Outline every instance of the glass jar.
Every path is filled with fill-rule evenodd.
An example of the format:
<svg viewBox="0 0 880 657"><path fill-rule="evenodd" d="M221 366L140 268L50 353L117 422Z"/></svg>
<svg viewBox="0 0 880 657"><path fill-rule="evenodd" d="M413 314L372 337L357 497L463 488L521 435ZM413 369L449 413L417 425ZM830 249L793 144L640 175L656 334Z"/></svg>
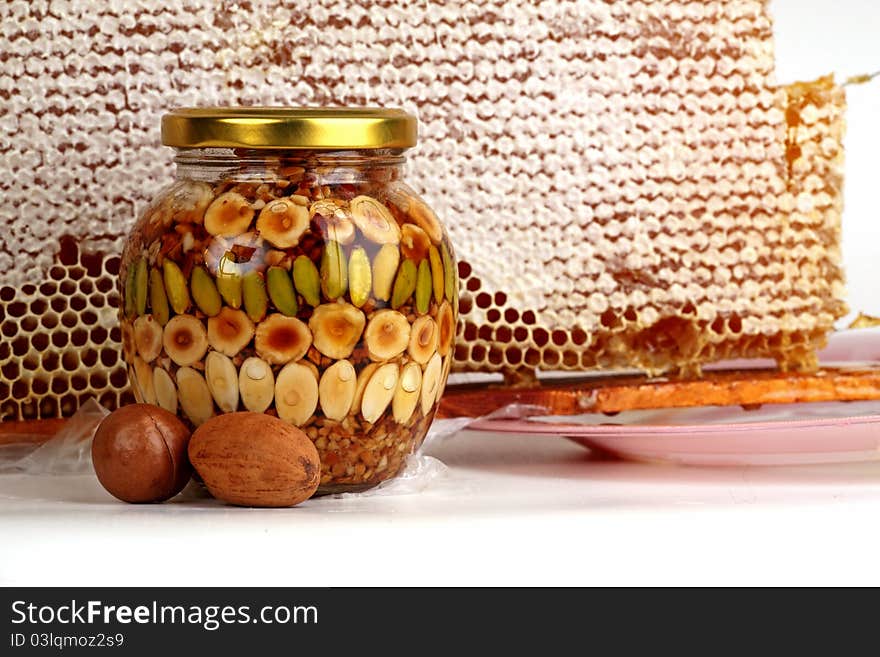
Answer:
<svg viewBox="0 0 880 657"><path fill-rule="evenodd" d="M394 476L427 433L451 367L458 314L458 281L454 251L435 213L402 181L403 152L416 143L416 120L400 110L224 108L179 110L162 117L163 143L176 148L177 180L158 195L135 224L124 248L120 270L120 314L126 363L137 400L165 407L195 427L217 413L247 410L275 415L301 428L313 441L322 460L322 493L364 489Z"/></svg>

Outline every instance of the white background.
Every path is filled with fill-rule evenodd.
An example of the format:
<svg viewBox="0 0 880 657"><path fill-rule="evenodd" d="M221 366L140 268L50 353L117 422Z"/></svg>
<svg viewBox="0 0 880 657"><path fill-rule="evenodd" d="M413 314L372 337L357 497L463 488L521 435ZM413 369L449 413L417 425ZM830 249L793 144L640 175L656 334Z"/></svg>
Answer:
<svg viewBox="0 0 880 657"><path fill-rule="evenodd" d="M495 584L880 584L880 463L772 468L687 468L594 460L582 448L563 439L463 433L431 449L450 469L418 494L338 500L316 499L291 510L242 510L211 503L134 506L114 502L91 477L29 479L17 476L0 476L0 584L222 585ZM880 69L880 4L867 0L833 1L776 0L771 7L776 21L779 82L810 78L832 71L843 77ZM853 309L880 314L880 239L876 193L880 186L880 80L849 89L844 249Z"/></svg>

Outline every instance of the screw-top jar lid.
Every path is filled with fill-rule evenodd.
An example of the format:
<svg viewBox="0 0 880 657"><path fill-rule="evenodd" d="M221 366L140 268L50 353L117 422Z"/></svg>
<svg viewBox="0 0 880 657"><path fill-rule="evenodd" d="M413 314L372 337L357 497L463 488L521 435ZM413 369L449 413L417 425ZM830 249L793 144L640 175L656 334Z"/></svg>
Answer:
<svg viewBox="0 0 880 657"><path fill-rule="evenodd" d="M233 107L210 107L206 108L181 108L164 115L162 119L162 143L171 147L190 148L222 147L231 148L326 149L402 149L414 146L417 141L417 119L400 109L364 108Z"/></svg>

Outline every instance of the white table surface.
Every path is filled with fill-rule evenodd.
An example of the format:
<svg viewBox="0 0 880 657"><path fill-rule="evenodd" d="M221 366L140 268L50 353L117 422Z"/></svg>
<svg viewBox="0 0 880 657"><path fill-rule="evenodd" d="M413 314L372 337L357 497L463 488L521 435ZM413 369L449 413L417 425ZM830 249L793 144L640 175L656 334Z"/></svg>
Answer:
<svg viewBox="0 0 880 657"><path fill-rule="evenodd" d="M292 509L259 510L228 507L209 500L144 506L115 502L91 476L44 477L0 474L0 585L340 585L735 584L880 584L880 463L764 468L693 468L619 462L592 458L587 450L562 438L461 432L428 450L449 467L419 493L342 499L319 498Z"/></svg>

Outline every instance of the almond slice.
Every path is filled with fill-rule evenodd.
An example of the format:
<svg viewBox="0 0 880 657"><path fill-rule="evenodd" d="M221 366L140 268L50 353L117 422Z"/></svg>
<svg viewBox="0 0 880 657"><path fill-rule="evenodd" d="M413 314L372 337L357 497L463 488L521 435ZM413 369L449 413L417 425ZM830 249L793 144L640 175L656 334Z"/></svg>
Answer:
<svg viewBox="0 0 880 657"><path fill-rule="evenodd" d="M301 427L313 414L318 404L318 385L312 372L308 367L299 363L293 362L287 364L279 373L275 382L275 407L280 419Z"/></svg>
<svg viewBox="0 0 880 657"><path fill-rule="evenodd" d="M334 420L342 420L349 412L356 393L357 379L353 365L348 360L340 360L326 369L320 380L319 387L319 400L322 411L327 418Z"/></svg>

